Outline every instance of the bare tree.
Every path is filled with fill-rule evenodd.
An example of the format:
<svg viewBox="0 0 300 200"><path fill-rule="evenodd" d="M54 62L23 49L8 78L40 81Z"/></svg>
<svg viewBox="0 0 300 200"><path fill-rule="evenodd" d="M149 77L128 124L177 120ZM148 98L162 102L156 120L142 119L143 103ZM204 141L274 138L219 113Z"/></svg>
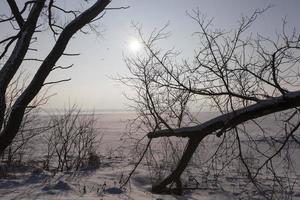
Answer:
<svg viewBox="0 0 300 200"><path fill-rule="evenodd" d="M43 93L35 98L26 109L18 133L11 143L1 156L2 156L2 161L5 161L8 166L10 166L16 162L21 163L26 151L29 151L30 142L37 136L49 129L51 127L45 126L44 122L42 118L38 116L40 110L40 106L46 104L51 95L47 95L47 89ZM25 74L21 72L17 75L9 85L6 92L6 97L7 107L4 120L4 123L6 123L8 119L13 104L18 96L24 91L26 83L26 78Z"/></svg>
<svg viewBox="0 0 300 200"><path fill-rule="evenodd" d="M40 106L46 104L50 96L47 93L47 88L45 91L36 97L34 99L26 109L18 132L16 136L11 143L5 150L0 157L0 171L1 177L6 177L10 175L10 173L14 173L15 167L21 166L25 162L31 161L33 157L31 156L36 149L36 145L33 145L33 141L40 135L52 127L45 126L45 119L39 115L40 111ZM26 84L27 77L24 72L20 72L14 78L9 85L7 89L6 96L7 108L4 120L6 124L7 119L8 121L9 114L13 104L20 93L24 91Z"/></svg>
<svg viewBox="0 0 300 200"><path fill-rule="evenodd" d="M0 73L0 155L8 147L16 135L21 124L26 109L30 103L39 92L43 86L59 82L66 81L66 80L55 81L46 83L45 81L48 75L55 69L66 69L70 67L66 66L56 66L56 62L63 56L73 56L77 54L66 53L65 50L70 40L76 32L80 31L84 33L88 32L82 28L88 24L91 30L95 30L95 22L102 18L107 5L110 3L110 0L98 0L85 11L69 10L67 8L61 7L59 3L54 0L47 1L45 0L38 0L17 2L13 0L6 0L11 12L10 16L3 14L0 19L0 25L11 25L12 34L0 41L1 47L0 59L2 64ZM23 92L19 94L12 106L7 120L5 120L5 114L8 108L5 98L8 86L19 69L25 60L40 62L39 68ZM31 45L37 40L39 32L46 31L48 27L52 31L55 42L49 53L45 59L31 58L24 58L31 52L38 51ZM61 15L68 20L66 24L56 18ZM46 19L47 25L45 24ZM89 3L89 1L84 2Z"/></svg>
<svg viewBox="0 0 300 200"><path fill-rule="evenodd" d="M158 49L158 42L170 36L163 27L161 30L154 30L146 40L139 25L134 25L144 46L144 52L135 57L127 58L127 65L133 77L123 78L122 81L136 89L138 97L133 99L135 107L139 112L143 122L151 129L147 135L152 141L154 138L175 136L189 139L178 163L168 176L152 186L152 192L182 192L181 176L200 144L208 144L210 138L220 138L215 149L210 144L210 149L214 152L207 161L220 161L224 167L237 160L241 161L249 179L259 193L269 199L280 198L292 190L284 186L283 179L289 177L293 171L293 159L288 160L289 166L285 174L279 172L278 168L284 168L278 160L291 158L289 149L294 145L300 145L297 131L300 124L299 115L300 96L299 83L300 36L294 29L288 33L286 25L287 21L283 21L282 33L274 36L276 39L265 37L259 34L253 36L249 30L253 22L266 10L256 10L250 17L241 17L237 29L233 31L223 31L219 29L212 29L213 20L203 16L197 9L188 14L200 29L194 35L198 40L199 46L192 61L181 58L179 53L173 49L169 50ZM191 112L192 108L202 107L201 105L208 106L219 113L217 117L199 122L196 115ZM259 175L262 170L268 171L273 176L272 189L270 193L265 191L263 181ZM256 167L248 162L247 151L252 151L259 161ZM269 130L264 123L270 120L279 126L275 129ZM287 153L285 157L277 158L283 151ZM275 189L278 185L281 193L277 195ZM259 142L264 141L263 149Z"/></svg>
<svg viewBox="0 0 300 200"><path fill-rule="evenodd" d="M95 167L99 166L100 162L99 157L96 153L96 148L100 143L101 138L98 132L95 127L95 123L96 121L93 114L83 114L80 109L79 110L75 104L66 109L64 109L63 113L59 113L53 114L50 118L50 123L49 127L51 127L50 134L45 135L46 156L44 162L44 169L54 169L54 172L61 171L73 170L77 170L83 167Z"/></svg>

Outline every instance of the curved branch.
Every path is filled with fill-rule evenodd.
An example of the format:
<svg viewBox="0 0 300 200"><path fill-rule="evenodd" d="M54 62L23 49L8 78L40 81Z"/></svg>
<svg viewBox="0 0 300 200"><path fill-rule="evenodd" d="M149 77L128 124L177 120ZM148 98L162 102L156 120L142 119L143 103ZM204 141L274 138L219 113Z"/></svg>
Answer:
<svg viewBox="0 0 300 200"><path fill-rule="evenodd" d="M287 93L279 97L270 98L262 101L258 103L222 115L212 119L200 125L195 126L191 127L187 127L170 130L169 129L153 132L148 133L148 138L168 137L172 136L183 137L192 137L197 136L208 135L213 133L221 129L225 130L226 129L231 128L239 124L247 121L253 119L284 110L291 109L300 106L300 90L296 91Z"/></svg>

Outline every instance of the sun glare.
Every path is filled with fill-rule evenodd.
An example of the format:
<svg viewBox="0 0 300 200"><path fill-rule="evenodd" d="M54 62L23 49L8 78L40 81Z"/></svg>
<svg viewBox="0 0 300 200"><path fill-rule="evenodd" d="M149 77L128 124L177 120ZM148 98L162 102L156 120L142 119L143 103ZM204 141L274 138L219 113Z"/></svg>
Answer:
<svg viewBox="0 0 300 200"><path fill-rule="evenodd" d="M129 43L129 48L133 53L137 53L141 48L142 46L140 42L138 40L134 39L135 40L131 40Z"/></svg>

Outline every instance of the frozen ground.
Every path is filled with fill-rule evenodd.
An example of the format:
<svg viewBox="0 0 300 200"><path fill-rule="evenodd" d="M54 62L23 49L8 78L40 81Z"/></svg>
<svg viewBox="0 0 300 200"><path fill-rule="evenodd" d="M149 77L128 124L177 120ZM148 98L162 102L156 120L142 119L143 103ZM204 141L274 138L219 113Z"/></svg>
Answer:
<svg viewBox="0 0 300 200"><path fill-rule="evenodd" d="M112 159L110 160L106 160L98 170L92 171L83 171L75 173L61 173L54 176L44 171L35 169L35 170L22 171L24 172L15 175L16 177L4 180L0 180L0 199L66 199L98 199L134 199L138 200L147 199L165 200L186 199L201 199L205 200L214 199L233 199L233 196L219 190L197 190L186 192L183 196L157 195L149 192L151 185L146 176L147 173L142 169L138 169L128 186L122 190L119 189L119 181L122 175L126 175L132 166L129 166L123 162Z"/></svg>
<svg viewBox="0 0 300 200"><path fill-rule="evenodd" d="M222 176L217 185L209 180L202 181L196 190L186 190L182 196L170 195L159 195L150 193L151 184L146 166L142 165L137 169L129 184L123 190L119 189L120 184L120 180L125 178L133 167L133 163L124 154L120 157L114 155L110 152L123 142L119 137L125 132L126 120L134 118L134 113L105 113L99 115L99 128L103 135L102 145L100 148L103 155L100 168L94 170L90 170L75 172L52 174L39 168L27 167L21 167L15 170L12 176L6 179L0 179L0 199L56 199L85 199L89 200L112 199L130 199L141 200L145 199L166 200L182 200L186 199L203 200L251 199L261 199L254 191L256 190L249 188L248 181L231 173ZM292 194L292 199L300 200L300 171L298 176L292 178L294 185L294 190ZM267 191L273 180L263 176ZM253 193L248 193L242 189L245 185Z"/></svg>
<svg viewBox="0 0 300 200"><path fill-rule="evenodd" d="M62 199L86 199L90 200L111 199L130 199L141 200L145 199L166 200L182 200L186 199L203 200L250 199L261 199L257 194L250 197L237 188L241 185L246 183L242 180L233 176L226 176L220 183L224 186L221 188L212 184L208 184L198 187L203 189L186 191L183 196L169 195L159 195L150 193L149 191L151 184L147 175L146 169L142 166L138 169L127 187L121 190L119 182L122 176L126 176L133 166L117 158L104 159L100 168L96 170L82 171L74 173L60 173L53 175L43 170L30 168L23 168L21 172L15 174L15 177L0 180L0 199L51 199L55 200ZM298 192L293 193L293 199L297 200L300 199L300 191L298 186Z"/></svg>

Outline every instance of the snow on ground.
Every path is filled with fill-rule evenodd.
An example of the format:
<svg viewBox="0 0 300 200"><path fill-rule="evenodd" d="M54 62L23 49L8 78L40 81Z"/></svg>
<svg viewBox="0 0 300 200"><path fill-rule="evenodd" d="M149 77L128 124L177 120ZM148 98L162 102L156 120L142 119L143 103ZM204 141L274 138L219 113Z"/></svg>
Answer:
<svg viewBox="0 0 300 200"><path fill-rule="evenodd" d="M128 200L132 199L141 200L145 199L166 200L202 199L205 200L222 199L222 200L231 199L234 197L221 191L213 190L197 190L186 192L183 196L169 195L163 195L153 194L149 191L151 187L147 173L143 167L137 170L134 176L127 187L122 190L118 188L120 186L119 182L122 175L127 176L128 172L132 169L133 165L128 166L127 162L108 159L102 163L102 166L96 170L90 170L71 173L59 173L54 176L48 172L38 169L24 169L23 172L16 173L15 176L8 179L0 179L0 199L12 199L16 200L21 199L51 199L55 200L62 199L91 199L89 200L109 199L113 200L121 199Z"/></svg>
<svg viewBox="0 0 300 200"><path fill-rule="evenodd" d="M15 200L24 199L50 199L57 200L62 199L69 200L73 199L102 200L106 199L137 200L151 199L158 200L183 200L187 199L202 200L252 199L262 199L257 195L247 194L239 188L246 185L246 181L231 173L222 177L218 186L212 184L199 186L201 189L186 191L182 196L153 194L150 192L151 184L147 167L143 165L140 165L127 186L121 190L119 180L126 178L134 165L124 154L120 157L112 156L110 151L122 143L120 139L121 135L125 132L126 119L134 118L135 114L117 113L108 113L99 115L99 128L103 136L101 152L104 156L101 160L101 164L99 168L94 170L84 170L77 172L72 172L58 173L54 175L37 167L23 167L17 168L10 178L0 179L0 200L11 199ZM292 196L294 200L300 200L300 175L294 178L295 187ZM273 181L266 178L265 183L267 185ZM126 152L125 148L122 153Z"/></svg>
<svg viewBox="0 0 300 200"><path fill-rule="evenodd" d="M225 176L220 181L221 187L211 185L213 184L198 187L203 189L185 191L183 196L171 195L164 195L152 194L150 191L151 185L146 166L141 165L137 170L128 185L124 189L120 189L120 180L128 175L133 166L128 160L114 157L112 158L103 158L100 168L93 170L84 170L76 172L72 172L58 173L54 175L39 168L21 167L8 179L0 179L0 199L11 199L15 200L24 199L50 199L57 200L62 199L66 200L73 199L102 200L106 199L113 200L121 199L122 200L142 200L146 199L161 200L184 200L188 199L201 200L218 200L241 199L263 199L258 195L254 195L249 198L239 187L246 183L242 178L232 175ZM299 184L300 180L295 180L297 185L293 194L293 199L300 200L300 188ZM270 181L266 179L266 184Z"/></svg>

